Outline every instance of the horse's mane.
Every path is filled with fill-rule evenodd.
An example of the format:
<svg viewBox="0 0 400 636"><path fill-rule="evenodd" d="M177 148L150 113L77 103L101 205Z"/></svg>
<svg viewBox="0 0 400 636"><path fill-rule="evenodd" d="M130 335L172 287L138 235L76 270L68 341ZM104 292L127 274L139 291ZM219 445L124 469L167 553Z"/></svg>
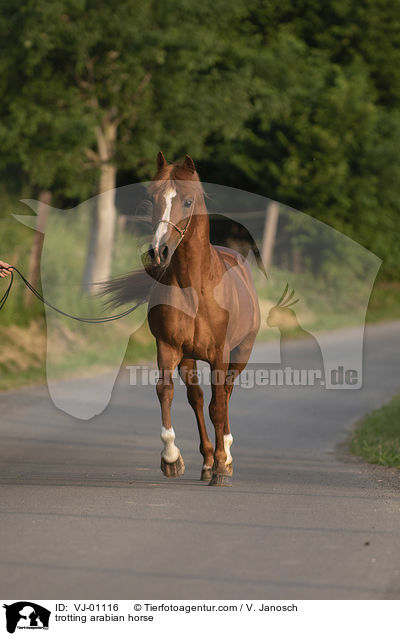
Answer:
<svg viewBox="0 0 400 636"><path fill-rule="evenodd" d="M166 164L159 169L148 187L148 192L152 195L159 192L163 193L172 187L179 189L180 182L193 182L193 186L196 191L200 192L204 195L205 193L198 174L197 172L189 170L186 166L179 163L172 164Z"/></svg>

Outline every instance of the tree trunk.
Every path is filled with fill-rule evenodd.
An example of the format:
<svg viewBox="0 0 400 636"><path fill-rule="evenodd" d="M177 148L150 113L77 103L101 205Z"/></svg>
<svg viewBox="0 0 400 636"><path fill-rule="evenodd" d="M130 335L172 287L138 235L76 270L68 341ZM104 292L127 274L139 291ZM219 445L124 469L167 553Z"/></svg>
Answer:
<svg viewBox="0 0 400 636"><path fill-rule="evenodd" d="M276 201L271 201L268 206L267 210L263 236L262 251L262 257L264 265L267 271L272 263L273 253L277 229L279 212L279 205Z"/></svg>
<svg viewBox="0 0 400 636"><path fill-rule="evenodd" d="M37 288L40 280L40 264L45 232L45 228L48 214L48 206L50 205L52 196L50 191L46 190L41 190L39 197L38 211L36 219L36 229L31 250L29 265L28 276L27 278L33 287ZM30 306L32 304L34 297L27 287L26 289L24 302L26 307Z"/></svg>
<svg viewBox="0 0 400 636"><path fill-rule="evenodd" d="M92 283L104 281L110 278L116 219L115 195L116 179L116 166L111 162L114 154L117 129L117 124L109 123L96 129L98 152L101 163L100 171L99 192L96 209L92 217L91 235L89 241L83 285L86 292L95 291Z"/></svg>

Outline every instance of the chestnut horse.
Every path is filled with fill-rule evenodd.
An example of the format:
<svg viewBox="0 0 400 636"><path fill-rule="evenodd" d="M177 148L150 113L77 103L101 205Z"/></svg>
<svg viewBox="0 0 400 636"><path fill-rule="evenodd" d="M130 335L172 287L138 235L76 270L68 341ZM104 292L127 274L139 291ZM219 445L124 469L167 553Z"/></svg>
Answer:
<svg viewBox="0 0 400 636"><path fill-rule="evenodd" d="M192 159L187 155L182 164L168 164L160 151L157 157L157 172L148 189L152 202L153 235L144 266L152 278L146 277L154 284L153 278L163 283L153 285L149 297L148 323L156 340L159 377L156 389L161 408L163 449L161 455L161 471L168 477L177 477L183 474L185 466L179 449L175 444L175 435L171 420L171 406L174 392L173 373L176 367L187 388L187 398L195 413L200 439L200 451L203 457L201 480L208 480L210 486L231 486L232 460L230 449L233 440L230 429L228 407L234 381L247 364L260 323L260 315L257 297L250 270L243 256L229 248L214 246L210 243L210 227L203 189ZM207 361L211 368L211 398L209 414L215 430L215 450L208 436L203 411L203 392L196 380L197 360ZM127 291L127 285L144 281L134 274L109 283L105 292L114 294L114 304L122 304L135 296Z"/></svg>

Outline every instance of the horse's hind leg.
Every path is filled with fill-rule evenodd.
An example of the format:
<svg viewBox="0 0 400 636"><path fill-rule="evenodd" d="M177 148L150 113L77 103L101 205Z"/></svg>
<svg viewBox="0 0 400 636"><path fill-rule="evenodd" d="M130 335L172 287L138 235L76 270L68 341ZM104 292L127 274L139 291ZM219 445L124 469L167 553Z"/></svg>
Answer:
<svg viewBox="0 0 400 636"><path fill-rule="evenodd" d="M208 481L211 479L212 468L214 460L214 451L213 446L208 436L204 417L203 408L204 403L203 392L198 383L197 372L197 365L195 360L191 359L184 359L179 366L179 373L187 388L187 395L188 401L194 411L198 428L200 439L200 452L203 457L203 463L201 475L201 480Z"/></svg>
<svg viewBox="0 0 400 636"><path fill-rule="evenodd" d="M183 474L185 469L184 463L179 449L175 444L175 433L171 423L171 407L174 391L174 387L172 377L173 372L176 367L179 357L177 351L172 347L164 343L157 341L157 356L160 375L156 388L161 408L162 424L161 437L164 447L161 453L161 471L168 477L177 477Z"/></svg>
<svg viewBox="0 0 400 636"><path fill-rule="evenodd" d="M209 408L209 413L215 429L215 445L214 462L210 486L232 486L231 473L227 467L227 455L225 447L225 429L227 421L227 404L228 394L226 385L228 365L223 362L211 365L212 373L212 396Z"/></svg>

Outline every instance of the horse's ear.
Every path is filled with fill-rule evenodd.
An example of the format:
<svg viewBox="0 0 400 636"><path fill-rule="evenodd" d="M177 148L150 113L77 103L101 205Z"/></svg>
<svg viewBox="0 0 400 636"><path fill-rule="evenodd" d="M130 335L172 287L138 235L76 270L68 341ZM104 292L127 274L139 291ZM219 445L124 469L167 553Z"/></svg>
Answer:
<svg viewBox="0 0 400 636"><path fill-rule="evenodd" d="M193 174L195 171L195 165L192 159L189 155L186 155L183 165L189 172Z"/></svg>
<svg viewBox="0 0 400 636"><path fill-rule="evenodd" d="M157 162L157 169L159 170L164 167L167 163L163 154L161 151L159 151L157 157L156 164Z"/></svg>

